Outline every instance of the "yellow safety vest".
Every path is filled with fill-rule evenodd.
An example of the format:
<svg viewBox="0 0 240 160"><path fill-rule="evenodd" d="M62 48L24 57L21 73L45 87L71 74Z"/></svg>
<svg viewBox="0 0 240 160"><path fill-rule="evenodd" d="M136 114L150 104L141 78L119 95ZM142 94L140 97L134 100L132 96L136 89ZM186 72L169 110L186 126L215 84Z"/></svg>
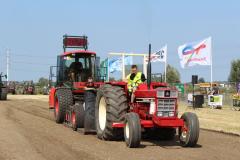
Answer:
<svg viewBox="0 0 240 160"><path fill-rule="evenodd" d="M133 92L132 91L133 88L138 86L139 84L143 83L141 79L142 73L143 72L137 72L137 73L132 81L130 78L131 74L130 73L127 77L128 83L128 88L129 92Z"/></svg>

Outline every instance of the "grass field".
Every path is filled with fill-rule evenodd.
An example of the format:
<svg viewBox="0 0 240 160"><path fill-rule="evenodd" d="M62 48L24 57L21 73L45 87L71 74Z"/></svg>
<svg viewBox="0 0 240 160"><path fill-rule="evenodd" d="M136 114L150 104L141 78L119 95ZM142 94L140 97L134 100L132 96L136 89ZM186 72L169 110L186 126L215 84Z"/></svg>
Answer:
<svg viewBox="0 0 240 160"><path fill-rule="evenodd" d="M197 114L199 118L200 122L200 127L206 129L214 130L229 133L233 133L239 135L240 135L240 111L233 111L231 108L231 106L223 106L223 108L221 109L212 109L208 107L193 109L192 107L188 107L186 103L182 102L180 102L179 105L179 115L180 115L184 112L193 112Z"/></svg>

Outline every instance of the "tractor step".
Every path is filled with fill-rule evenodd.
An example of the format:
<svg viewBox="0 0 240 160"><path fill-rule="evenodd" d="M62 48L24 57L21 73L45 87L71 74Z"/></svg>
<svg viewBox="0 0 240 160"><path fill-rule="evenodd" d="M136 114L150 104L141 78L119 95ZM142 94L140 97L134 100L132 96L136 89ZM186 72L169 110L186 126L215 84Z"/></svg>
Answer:
<svg viewBox="0 0 240 160"><path fill-rule="evenodd" d="M153 121L149 120L140 120L141 126L145 128L150 128L154 127ZM112 127L115 128L124 128L125 125L124 122L114 122L113 124L112 122Z"/></svg>

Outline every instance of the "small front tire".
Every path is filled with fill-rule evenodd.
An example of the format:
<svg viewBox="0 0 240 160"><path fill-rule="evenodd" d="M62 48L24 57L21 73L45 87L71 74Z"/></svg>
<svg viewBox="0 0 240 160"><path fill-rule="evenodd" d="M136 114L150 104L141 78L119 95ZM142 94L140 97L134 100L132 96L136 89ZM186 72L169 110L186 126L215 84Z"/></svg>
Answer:
<svg viewBox="0 0 240 160"><path fill-rule="evenodd" d="M199 136L199 122L198 118L196 114L190 112L186 112L181 116L181 120L182 118L184 122L184 126L179 128L179 138L180 142L183 147L194 147L197 143Z"/></svg>
<svg viewBox="0 0 240 160"><path fill-rule="evenodd" d="M124 136L126 144L129 148L136 148L140 146L141 136L141 127L140 120L138 114L131 112L132 113L127 113L125 119Z"/></svg>

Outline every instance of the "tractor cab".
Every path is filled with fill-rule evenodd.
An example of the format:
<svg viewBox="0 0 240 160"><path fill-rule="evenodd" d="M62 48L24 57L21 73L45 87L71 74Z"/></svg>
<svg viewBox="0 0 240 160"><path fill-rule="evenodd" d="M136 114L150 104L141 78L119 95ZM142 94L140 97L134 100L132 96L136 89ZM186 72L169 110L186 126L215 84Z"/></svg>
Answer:
<svg viewBox="0 0 240 160"><path fill-rule="evenodd" d="M57 65L58 66L57 71L57 83L72 82L87 82L89 78L96 80L95 64L96 60L96 54L95 52L85 51L80 50L78 51L66 52L62 55L58 56L58 60Z"/></svg>
<svg viewBox="0 0 240 160"><path fill-rule="evenodd" d="M55 87L63 86L68 87L74 89L84 88L89 82L96 82L101 81L102 78L103 80L103 76L101 77L99 72L100 68L100 58L96 57L96 53L91 51L87 50L88 46L87 37L85 36L72 36L64 35L63 44L64 51L63 54L59 55L57 58L57 66L52 66L50 69L50 78L49 76L51 86L57 86ZM66 51L67 48L71 48L72 50ZM82 49L74 50L72 49L75 48L80 48Z"/></svg>

